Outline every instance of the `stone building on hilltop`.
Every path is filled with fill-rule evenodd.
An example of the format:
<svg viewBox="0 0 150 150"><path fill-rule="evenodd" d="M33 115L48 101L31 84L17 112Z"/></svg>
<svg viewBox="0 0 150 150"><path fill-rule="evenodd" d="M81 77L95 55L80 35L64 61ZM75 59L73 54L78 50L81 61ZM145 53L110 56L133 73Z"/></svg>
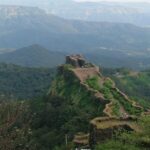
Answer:
<svg viewBox="0 0 150 150"><path fill-rule="evenodd" d="M92 68L92 64L86 62L85 58L81 55L79 54L75 55L72 55L66 56L66 64L69 64L75 67L76 68L82 68L91 66Z"/></svg>

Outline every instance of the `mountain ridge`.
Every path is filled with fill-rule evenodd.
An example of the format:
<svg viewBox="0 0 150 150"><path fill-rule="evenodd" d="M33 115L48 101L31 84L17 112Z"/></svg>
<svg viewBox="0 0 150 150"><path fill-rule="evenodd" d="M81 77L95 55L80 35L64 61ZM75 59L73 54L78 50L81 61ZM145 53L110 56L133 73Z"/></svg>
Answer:
<svg viewBox="0 0 150 150"><path fill-rule="evenodd" d="M33 45L16 50L12 52L6 53L0 55L0 62L11 63L24 66L31 67L53 67L64 61L63 57L64 57L65 53L50 51L37 44L34 45ZM57 57L57 61L56 59Z"/></svg>
<svg viewBox="0 0 150 150"><path fill-rule="evenodd" d="M143 26L149 26L150 22L147 20L150 15L149 6L150 8L150 3L142 3L134 2L136 3L120 2L75 2L68 1L69 4L66 3L66 5L62 4L58 5L56 8L55 5L52 7L47 7L46 10L48 10L59 16L69 19L76 19L94 21L103 21L131 23L136 25ZM75 11L78 10L78 12Z"/></svg>

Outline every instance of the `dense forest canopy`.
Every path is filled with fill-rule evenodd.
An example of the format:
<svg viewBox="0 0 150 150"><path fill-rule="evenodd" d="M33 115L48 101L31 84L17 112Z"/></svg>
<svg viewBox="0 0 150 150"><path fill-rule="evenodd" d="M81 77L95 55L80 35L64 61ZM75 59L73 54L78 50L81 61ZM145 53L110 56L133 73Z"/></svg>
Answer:
<svg viewBox="0 0 150 150"><path fill-rule="evenodd" d="M0 94L2 98L4 96L13 99L22 99L20 100L27 99L32 99L33 97L37 97L43 95L45 95L49 88L52 80L55 73L55 69L43 68L32 68L22 67L15 65L11 64L7 64L1 63L0 66Z"/></svg>

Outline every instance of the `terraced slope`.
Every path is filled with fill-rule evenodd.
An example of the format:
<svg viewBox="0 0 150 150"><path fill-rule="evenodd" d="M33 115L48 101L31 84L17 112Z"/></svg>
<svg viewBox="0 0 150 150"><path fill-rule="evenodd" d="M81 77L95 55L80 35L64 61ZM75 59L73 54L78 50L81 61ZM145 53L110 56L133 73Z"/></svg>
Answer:
<svg viewBox="0 0 150 150"><path fill-rule="evenodd" d="M93 67L89 68L76 68L72 69L72 70L76 76L80 81L80 83L86 87L88 91L92 91L96 93L93 95L97 98L100 98L100 100L109 101L111 102L107 104L106 105L104 110L103 113L110 117L114 116L121 117L126 117L129 115L140 115L140 112L141 114L143 108L140 106L136 104L137 103L133 101L128 98L128 96L123 93L116 87L115 86L114 82L109 78L106 78L101 75L97 67Z"/></svg>
<svg viewBox="0 0 150 150"><path fill-rule="evenodd" d="M136 124L136 118L131 116L140 116L144 109L134 101L128 98L128 96L117 88L114 82L109 78L103 77L100 72L98 67L90 64L85 63L82 57L78 55L76 56L71 56L70 63L67 59L67 64L63 65L58 68L58 73L56 78L50 91L50 94L54 96L59 96L64 98L71 102L73 106L74 105L86 112L90 115L89 122L93 129L90 130L89 136L93 135L92 131L99 133L100 130L106 130L106 133L111 137L113 131L107 133L107 130L112 129L118 129L123 128L129 130L139 131L139 127ZM90 138L85 134L80 134L80 136L78 132L74 139L75 144L83 145L87 147L90 143ZM89 142L87 145L87 140Z"/></svg>

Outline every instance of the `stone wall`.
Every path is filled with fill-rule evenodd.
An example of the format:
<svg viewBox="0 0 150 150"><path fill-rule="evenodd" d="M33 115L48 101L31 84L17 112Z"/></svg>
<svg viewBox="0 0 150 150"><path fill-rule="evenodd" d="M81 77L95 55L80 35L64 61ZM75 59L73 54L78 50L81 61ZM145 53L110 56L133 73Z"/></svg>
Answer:
<svg viewBox="0 0 150 150"><path fill-rule="evenodd" d="M90 134L89 141L91 148L94 145L102 143L107 140L115 137L117 131L125 131L123 130L130 131L137 131L138 128L137 123L137 118L131 117L125 119L121 118L113 117L100 117L93 119L90 123Z"/></svg>

